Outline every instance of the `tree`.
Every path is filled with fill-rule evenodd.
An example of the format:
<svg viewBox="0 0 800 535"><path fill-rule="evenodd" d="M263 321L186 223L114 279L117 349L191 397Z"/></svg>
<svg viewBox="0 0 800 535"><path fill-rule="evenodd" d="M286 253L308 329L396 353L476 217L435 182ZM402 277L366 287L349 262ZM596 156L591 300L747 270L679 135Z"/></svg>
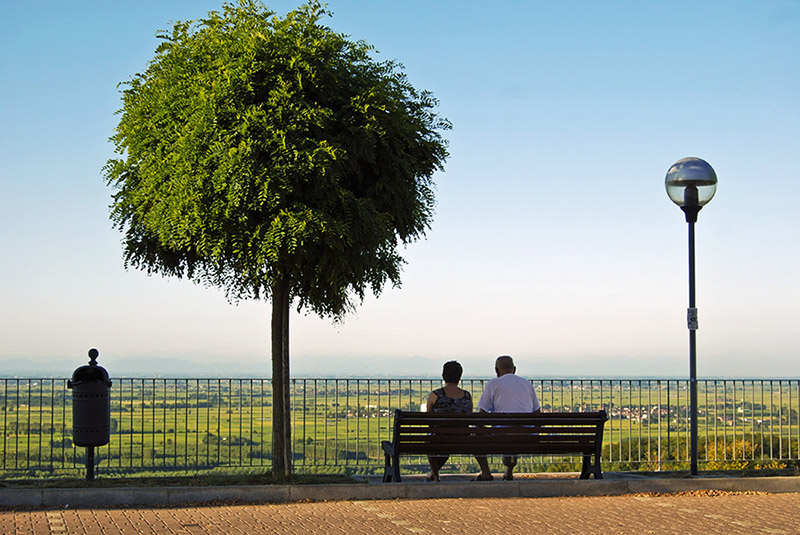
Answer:
<svg viewBox="0 0 800 535"><path fill-rule="evenodd" d="M451 125L433 111L438 103L429 92L413 88L397 62L373 60L373 48L362 41L353 41L319 23L330 11L314 0L281 18L254 0L240 0L198 21L180 22L159 37L163 40L146 70L124 83L119 122L111 139L119 155L103 167L107 182L114 190L110 218L124 234L124 265L163 275L182 277L224 290L230 300L269 298L272 304L273 473L291 474L289 395L289 313L291 305L339 320L371 291L378 296L387 281L399 286L403 261L397 248L423 237L432 220L434 201L432 177L447 158L447 143L441 133Z"/></svg>

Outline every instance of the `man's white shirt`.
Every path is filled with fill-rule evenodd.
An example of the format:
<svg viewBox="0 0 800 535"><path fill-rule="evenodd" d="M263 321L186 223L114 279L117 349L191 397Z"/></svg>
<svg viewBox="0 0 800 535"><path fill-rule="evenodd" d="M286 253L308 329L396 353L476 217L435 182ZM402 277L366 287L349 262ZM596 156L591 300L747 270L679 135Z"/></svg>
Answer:
<svg viewBox="0 0 800 535"><path fill-rule="evenodd" d="M507 373L490 381L486 384L478 405L478 409L488 412L533 412L541 408L533 386L530 381L511 373Z"/></svg>

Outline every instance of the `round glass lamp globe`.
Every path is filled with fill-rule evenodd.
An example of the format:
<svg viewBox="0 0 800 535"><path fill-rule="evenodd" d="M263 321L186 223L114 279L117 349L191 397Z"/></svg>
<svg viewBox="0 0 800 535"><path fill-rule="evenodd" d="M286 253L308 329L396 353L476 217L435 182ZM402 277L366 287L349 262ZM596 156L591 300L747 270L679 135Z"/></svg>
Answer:
<svg viewBox="0 0 800 535"><path fill-rule="evenodd" d="M715 195L717 184L717 177L713 168L704 160L694 157L688 157L680 160L671 166L666 175L665 184L667 193L671 200L680 207L689 206L697 206L701 207L708 203Z"/></svg>

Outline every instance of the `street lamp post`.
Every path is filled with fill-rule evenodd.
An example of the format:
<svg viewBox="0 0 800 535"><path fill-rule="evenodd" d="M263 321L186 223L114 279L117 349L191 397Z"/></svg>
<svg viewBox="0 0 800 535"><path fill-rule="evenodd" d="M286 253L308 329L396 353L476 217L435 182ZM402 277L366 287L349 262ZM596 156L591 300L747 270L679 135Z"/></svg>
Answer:
<svg viewBox="0 0 800 535"><path fill-rule="evenodd" d="M690 472L692 476L697 475L698 459L698 435L697 422L698 404L696 358L696 331L698 327L697 310L695 300L695 236L694 227L698 213L713 197L716 191L717 181L716 173L708 163L699 158L691 157L679 160L671 166L666 175L665 185L669 198L683 210L688 227L689 271L689 307L687 311L687 326L689 331L690 373L690 412L691 457Z"/></svg>

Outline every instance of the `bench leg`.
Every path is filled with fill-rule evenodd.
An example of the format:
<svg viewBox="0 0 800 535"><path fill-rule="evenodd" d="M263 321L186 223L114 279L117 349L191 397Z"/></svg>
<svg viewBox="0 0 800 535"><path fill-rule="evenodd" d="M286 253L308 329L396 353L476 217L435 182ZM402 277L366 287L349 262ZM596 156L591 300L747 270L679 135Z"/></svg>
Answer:
<svg viewBox="0 0 800 535"><path fill-rule="evenodd" d="M591 455L589 454L584 454L582 461L582 469L580 475L580 479L589 479L590 475L590 471L591 465L590 461Z"/></svg>
<svg viewBox="0 0 800 535"><path fill-rule="evenodd" d="M599 456L596 456L595 462L593 467L593 471L595 479L601 479L603 478L601 469L600 458Z"/></svg>
<svg viewBox="0 0 800 535"><path fill-rule="evenodd" d="M394 482L401 482L401 479L399 465L399 455L395 455L392 462L393 466L393 472L392 477Z"/></svg>
<svg viewBox="0 0 800 535"><path fill-rule="evenodd" d="M599 456L595 456L595 461L593 464L591 461L592 454L583 454L582 470L580 475L580 479L589 479L593 473L595 479L601 479L604 477L602 475Z"/></svg>
<svg viewBox="0 0 800 535"><path fill-rule="evenodd" d="M384 473L382 481L385 482L391 482L392 478L391 458L389 454L385 454L385 462Z"/></svg>

